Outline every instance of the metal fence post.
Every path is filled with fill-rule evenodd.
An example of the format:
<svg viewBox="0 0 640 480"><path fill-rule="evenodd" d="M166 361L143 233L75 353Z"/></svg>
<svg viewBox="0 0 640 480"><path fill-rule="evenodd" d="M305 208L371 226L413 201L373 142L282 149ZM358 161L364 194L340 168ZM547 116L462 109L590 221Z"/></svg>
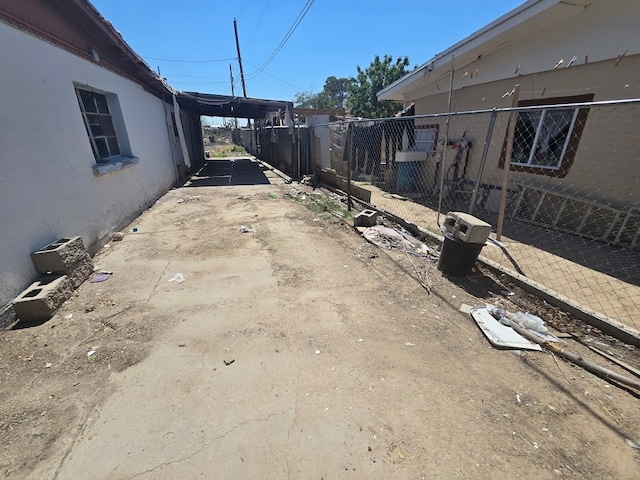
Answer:
<svg viewBox="0 0 640 480"><path fill-rule="evenodd" d="M496 240L501 240L505 214L507 199L508 179L510 171L511 160L514 137L516 123L518 118L518 114L512 110L510 113L509 120L506 146L505 150L504 169L504 174L501 189L501 196L496 234ZM517 107L518 105L520 89L520 85L516 84L512 93L512 107Z"/></svg>
<svg viewBox="0 0 640 480"><path fill-rule="evenodd" d="M351 125L347 125L347 132L348 142L345 143L348 145L347 164L347 210L351 211L352 207L351 192L351 179L352 175L351 172L352 158L353 132L353 128L351 128Z"/></svg>
<svg viewBox="0 0 640 480"><path fill-rule="evenodd" d="M478 192L482 177L483 176L489 148L497 116L497 112L494 110L491 115L487 133L482 153L481 160L477 177L474 187L468 211L469 214L473 214Z"/></svg>

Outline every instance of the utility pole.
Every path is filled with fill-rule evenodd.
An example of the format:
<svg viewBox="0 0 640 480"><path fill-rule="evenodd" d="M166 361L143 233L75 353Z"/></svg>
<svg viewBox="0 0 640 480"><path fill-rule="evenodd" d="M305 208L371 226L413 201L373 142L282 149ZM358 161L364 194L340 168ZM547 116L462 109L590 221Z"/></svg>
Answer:
<svg viewBox="0 0 640 480"><path fill-rule="evenodd" d="M232 96L235 97L234 78L233 79L232 67L231 63L229 64L230 76L231 88ZM235 129L237 130L238 129L238 125L237 118L234 118Z"/></svg>
<svg viewBox="0 0 640 480"><path fill-rule="evenodd" d="M247 95L245 81L242 62L238 37L237 24L235 17L234 19L234 26L235 38L237 50L239 67L244 98L245 97L246 99Z"/></svg>

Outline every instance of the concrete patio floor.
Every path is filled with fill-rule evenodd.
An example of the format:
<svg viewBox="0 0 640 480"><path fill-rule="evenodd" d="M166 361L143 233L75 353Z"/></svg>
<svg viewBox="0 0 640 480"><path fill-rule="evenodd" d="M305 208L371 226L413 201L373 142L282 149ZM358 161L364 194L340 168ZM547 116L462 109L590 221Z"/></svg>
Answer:
<svg viewBox="0 0 640 480"><path fill-rule="evenodd" d="M469 317L458 312L461 303L480 304L484 302L443 279L441 287L430 296L389 257L364 241L348 225L318 217L284 195L294 187L251 160L243 166L268 182L223 182L221 164L211 166L212 174L193 179L192 185L173 190L133 223L123 241L112 243L94 259L98 268L115 272L106 283L85 283L54 319L38 327L1 333L3 352L25 337L32 343L49 336L50 378L27 372L0 404L13 407L22 394L48 403L48 413L31 420L47 430L58 429L34 460L11 461L34 448L16 441L5 445L0 461L14 478L172 479L179 478L261 479L406 478L638 478L640 454L626 443L624 438L639 438L640 414L636 397L542 352L515 354L492 349ZM98 325L79 336L73 333L90 325ZM185 282L169 281L179 272Z"/></svg>

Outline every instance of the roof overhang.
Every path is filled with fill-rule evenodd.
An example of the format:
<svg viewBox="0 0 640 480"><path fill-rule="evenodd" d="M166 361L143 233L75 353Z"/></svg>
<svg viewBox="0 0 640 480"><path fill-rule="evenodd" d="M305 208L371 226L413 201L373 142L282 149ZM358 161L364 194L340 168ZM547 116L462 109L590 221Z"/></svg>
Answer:
<svg viewBox="0 0 640 480"><path fill-rule="evenodd" d="M170 88L125 41L119 32L100 13L88 0L60 0L44 2L40 0L2 0L0 7L0 20L31 34L41 38L78 56L137 82L150 92L160 98L172 92Z"/></svg>
<svg viewBox="0 0 640 480"><path fill-rule="evenodd" d="M192 92L178 92L177 97L180 107L192 113L199 115L223 117L262 119L276 112L280 111L293 110L293 103L288 101L269 100Z"/></svg>
<svg viewBox="0 0 640 480"><path fill-rule="evenodd" d="M455 69L459 69L489 53L525 37L545 26L558 22L577 14L595 0L573 0L569 2L562 0L529 0L521 5L435 56L414 70L377 93L378 100L405 101L404 93L410 90L416 82L424 82L427 75L430 79L439 79L450 71L453 63Z"/></svg>

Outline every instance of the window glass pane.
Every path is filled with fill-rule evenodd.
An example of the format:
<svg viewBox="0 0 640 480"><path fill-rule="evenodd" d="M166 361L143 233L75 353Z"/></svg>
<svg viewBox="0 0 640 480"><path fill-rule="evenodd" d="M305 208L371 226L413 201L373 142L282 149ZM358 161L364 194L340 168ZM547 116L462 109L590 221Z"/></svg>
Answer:
<svg viewBox="0 0 640 480"><path fill-rule="evenodd" d="M537 129L541 116L541 112L534 111L528 112L519 112L516 124L514 134L512 156L512 162L517 163L527 163L532 149Z"/></svg>
<svg viewBox="0 0 640 480"><path fill-rule="evenodd" d="M92 92L84 90L79 90L80 96L82 101L83 111L92 113L97 112L97 110Z"/></svg>
<svg viewBox="0 0 640 480"><path fill-rule="evenodd" d="M120 151L116 137L108 137L107 139L111 155L112 156L119 155Z"/></svg>
<svg viewBox="0 0 640 480"><path fill-rule="evenodd" d="M100 159L104 159L109 157L109 150L108 148L106 139L103 137L99 138L95 138L95 140L96 146L98 150L98 154Z"/></svg>
<svg viewBox="0 0 640 480"><path fill-rule="evenodd" d="M100 117L100 122L101 128L104 133L102 133L102 135L111 136L115 136L115 131L113 125L112 120L110 116L103 115L101 116Z"/></svg>
<svg viewBox="0 0 640 480"><path fill-rule="evenodd" d="M563 148L570 131L572 119L575 109L561 110L547 111L540 132L537 143L533 164L544 166L559 167L561 160Z"/></svg>
<svg viewBox="0 0 640 480"><path fill-rule="evenodd" d="M99 115L93 114L87 114L86 117L89 124L90 125L100 125L100 122Z"/></svg>
<svg viewBox="0 0 640 480"><path fill-rule="evenodd" d="M106 98L104 95L98 94L94 94L99 113L110 114Z"/></svg>
<svg viewBox="0 0 640 480"><path fill-rule="evenodd" d="M105 134L100 124L96 125L90 125L91 133L91 134L93 137L100 136L104 136Z"/></svg>
<svg viewBox="0 0 640 480"><path fill-rule="evenodd" d="M425 151L430 152L435 150L435 141L437 133L437 129L433 128L415 128L415 141L416 145L415 149L421 151Z"/></svg>

